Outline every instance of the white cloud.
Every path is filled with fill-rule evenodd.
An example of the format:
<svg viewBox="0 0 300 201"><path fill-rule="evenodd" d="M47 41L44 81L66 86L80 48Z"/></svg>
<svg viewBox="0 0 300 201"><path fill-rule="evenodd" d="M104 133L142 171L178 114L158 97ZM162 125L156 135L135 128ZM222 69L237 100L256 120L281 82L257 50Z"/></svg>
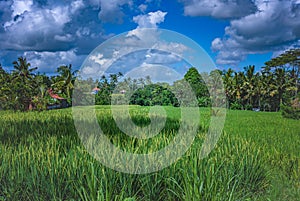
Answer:
<svg viewBox="0 0 300 201"><path fill-rule="evenodd" d="M166 65L168 69L172 69L172 64L183 62L181 56L188 48L184 45L179 43L167 41L162 38L160 31L158 28L158 24L164 21L164 18L167 13L160 11L152 12L134 17L134 20L137 24L137 28L131 31L127 34L118 36L111 42L103 43L100 49L96 49L94 52L85 63L81 72L83 77L97 76L102 73L114 73L121 72L125 74L135 68L143 66L143 72L147 70L152 70L146 67L161 66ZM161 71L160 75L158 70L156 76L161 76L161 80L165 80L167 75L171 73L165 73Z"/></svg>
<svg viewBox="0 0 300 201"><path fill-rule="evenodd" d="M163 50L163 51L175 53L178 55L182 55L184 52L188 50L188 47L183 44L180 43L170 42L167 43L167 42L160 41L156 43L153 47L153 49Z"/></svg>
<svg viewBox="0 0 300 201"><path fill-rule="evenodd" d="M148 6L149 5L143 4L142 4L138 6L138 9L143 13L147 10Z"/></svg>
<svg viewBox="0 0 300 201"><path fill-rule="evenodd" d="M137 23L138 24L138 28L157 28L157 25L163 22L164 22L165 17L167 14L167 12L163 12L159 10L160 11L153 12L149 12L149 13L144 15L140 15L133 17L133 21Z"/></svg>
<svg viewBox="0 0 300 201"><path fill-rule="evenodd" d="M71 34L67 34L65 35L55 35L54 38L55 40L65 42L70 42L74 40L73 36Z"/></svg>
<svg viewBox="0 0 300 201"><path fill-rule="evenodd" d="M84 56L80 56L76 55L76 50L72 49L74 50L65 51L51 52L44 52L28 51L24 52L23 56L27 58L27 59L31 64L31 66L35 67L35 66L39 67L39 71L52 73L55 72L56 68L62 65L67 65L72 64L74 68L74 69L79 67Z"/></svg>
<svg viewBox="0 0 300 201"><path fill-rule="evenodd" d="M104 54L98 53L100 54L90 56L89 59L102 66L108 62L109 62L109 59L104 58L103 55Z"/></svg>
<svg viewBox="0 0 300 201"><path fill-rule="evenodd" d="M178 62L182 60L178 55L172 53L164 52L157 52L155 53L149 53L144 57L146 57L145 62L145 63L150 64L169 64Z"/></svg>
<svg viewBox="0 0 300 201"><path fill-rule="evenodd" d="M146 76L150 76L152 81L157 82L165 82L172 83L177 80L182 78L182 76L173 69L162 65L153 64L143 63L142 65L138 67L133 69L127 73L126 73L124 77L129 77L133 79L145 78Z"/></svg>
<svg viewBox="0 0 300 201"><path fill-rule="evenodd" d="M85 6L82 0L75 0L77 1L73 1L71 4L71 12L74 13L75 13L79 10L85 7Z"/></svg>
<svg viewBox="0 0 300 201"><path fill-rule="evenodd" d="M199 0L178 0L184 4L184 11L185 15L192 16L212 16L212 17L224 19L229 18L229 19L243 17L255 12L256 10L255 3L254 5L253 0Z"/></svg>
<svg viewBox="0 0 300 201"><path fill-rule="evenodd" d="M123 5L131 5L133 1L129 0L99 0L100 7L99 18L104 22L114 22L121 23L123 18L124 14L121 9Z"/></svg>
<svg viewBox="0 0 300 201"><path fill-rule="evenodd" d="M5 55L9 55L2 64L10 66L12 59L16 60L17 56L22 56L24 52L34 63L39 64L36 58L50 58L50 55L57 55L57 52L72 52L80 58L87 54L99 44L109 37L111 37L111 34L105 35L100 21L97 16L99 10L95 9L97 7L95 3L99 0L92 1L74 0L59 1L53 0L42 1L24 0L8 0L6 1L0 1L0 31L0 51ZM46 70L47 62L43 61L40 69ZM58 57L54 61L63 63L66 61ZM15 58L11 58L10 52L15 52ZM69 54L75 61L71 63L76 63L78 59ZM78 50L73 52L74 48Z"/></svg>
<svg viewBox="0 0 300 201"><path fill-rule="evenodd" d="M91 32L91 31L88 27L80 27L76 32L76 36L82 38L80 37L89 36Z"/></svg>
<svg viewBox="0 0 300 201"><path fill-rule="evenodd" d="M159 10L155 12L150 12L146 14L142 15L134 16L133 19L134 22L137 23L137 28L133 30L128 33L127 38L124 42L128 44L133 44L135 43L140 46L148 46L145 44L153 44L157 41L158 35L157 31L158 25L159 24L163 22L164 22L165 17L167 14L167 12L163 12Z"/></svg>
<svg viewBox="0 0 300 201"><path fill-rule="evenodd" d="M33 0L14 0L12 6L13 14L12 12L13 17L19 15L20 15L27 11L31 11L33 3Z"/></svg>
<svg viewBox="0 0 300 201"><path fill-rule="evenodd" d="M168 14L159 10L155 12L150 12L146 14L133 17L133 21L137 23L137 28L129 32L125 37L121 37L119 43L122 47L116 52L119 54L114 54L114 59L118 57L119 58L123 56L127 58L122 60L126 66L130 64L135 65L139 62L147 64L170 64L182 61L181 56L182 58L183 53L189 49L183 44L174 42L168 42L160 38L161 36L160 30L158 28L158 24L164 22L165 16ZM130 54L141 49L143 50L148 49L147 53L137 54ZM121 62L120 66L124 66ZM131 56L126 56L128 54Z"/></svg>
<svg viewBox="0 0 300 201"><path fill-rule="evenodd" d="M275 0L271 1L256 0L255 2L258 9L260 10L255 13L248 15L242 18L231 21L230 26L225 28L225 34L223 38L216 38L212 43L212 50L217 51L218 52L217 59L217 64L228 64L235 65L246 58L248 54L264 53L277 51L285 49L294 44L299 46L300 32L300 5L296 0L286 1Z"/></svg>
<svg viewBox="0 0 300 201"><path fill-rule="evenodd" d="M27 7L22 4L17 4L18 11L21 15L16 16L12 16L11 20L4 23L4 28L5 32L0 34L1 38L0 41L1 45L1 49L28 50L38 50L58 48L54 46L59 46L59 42L64 41L70 41L71 36L67 34L64 34L64 28L65 24L71 21L71 18L68 11L69 8L66 6L57 6L50 9L40 9L32 6L32 4L28 3L32 7L27 6ZM15 9L13 5L10 9ZM70 39L66 40L68 38Z"/></svg>
<svg viewBox="0 0 300 201"><path fill-rule="evenodd" d="M2 50L37 51L65 51L77 47L86 53L87 51L91 51L96 45L104 40L107 36L103 34L103 30L100 22L97 16L98 10L94 10L94 5L90 2L83 2L83 0L67 1L57 1L51 0L40 2L42 1L24 0L12 0L5 2L0 1L0 7L1 11L0 20L3 25L3 32L0 31L0 49Z"/></svg>

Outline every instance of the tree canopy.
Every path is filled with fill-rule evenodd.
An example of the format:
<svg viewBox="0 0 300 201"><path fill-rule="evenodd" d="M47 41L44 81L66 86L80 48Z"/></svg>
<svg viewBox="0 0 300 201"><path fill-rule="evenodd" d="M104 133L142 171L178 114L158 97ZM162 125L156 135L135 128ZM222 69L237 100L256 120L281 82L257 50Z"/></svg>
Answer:
<svg viewBox="0 0 300 201"><path fill-rule="evenodd" d="M180 106L179 98L188 101L189 97L184 97L184 84L188 83L192 89L197 100L193 104L204 107L211 106L211 97L207 86L213 83L204 83L203 76L215 77L221 74L227 101L227 108L234 109L273 111L278 111L281 109L288 111L292 111L300 109L295 102L299 101L300 51L300 49L291 49L278 56L273 58L257 71L253 65L247 66L241 71L234 71L231 67L223 71L218 70L204 74L200 74L195 67L191 67L186 73L182 79L176 81L172 84L168 83L153 83L150 77L136 79L126 78L120 73L104 75L97 80L91 78L84 81L82 87L86 93L82 95L82 99L94 88L98 89L95 95L95 103L103 105L111 104L112 97L117 100L123 97L127 98L125 102L131 104L137 104L146 106L159 105L165 105ZM31 108L42 110L46 109L48 104L53 104L56 100L51 99L48 92L50 89L55 93L64 98L71 106L75 79L78 71L74 71L71 65L59 66L56 71L57 75L51 77L45 74L37 73L38 67L32 67L25 57L21 57L12 63L14 71L8 72L0 65L0 109L6 109L26 111Z"/></svg>

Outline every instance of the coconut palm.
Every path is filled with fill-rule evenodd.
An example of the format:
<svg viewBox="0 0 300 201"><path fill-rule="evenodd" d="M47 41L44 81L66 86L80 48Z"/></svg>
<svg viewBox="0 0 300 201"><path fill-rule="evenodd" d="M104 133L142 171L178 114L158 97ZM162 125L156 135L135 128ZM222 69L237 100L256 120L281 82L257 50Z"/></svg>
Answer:
<svg viewBox="0 0 300 201"><path fill-rule="evenodd" d="M256 93L255 88L256 88L255 83L256 85L256 80L257 74L254 73L255 67L256 66L249 66L244 68L245 69L245 73L243 85L243 88L245 92L244 100L246 100L247 104L253 106L254 101Z"/></svg>
<svg viewBox="0 0 300 201"><path fill-rule="evenodd" d="M14 69L14 70L12 74L12 79L14 84L14 88L17 96L16 97L17 103L18 103L20 107L18 108L21 110L28 110L31 100L32 95L33 97L34 82L33 77L34 79L34 71L38 69L36 68L38 67L30 68L31 64L27 62L26 58L20 57L19 56L18 61L13 61Z"/></svg>

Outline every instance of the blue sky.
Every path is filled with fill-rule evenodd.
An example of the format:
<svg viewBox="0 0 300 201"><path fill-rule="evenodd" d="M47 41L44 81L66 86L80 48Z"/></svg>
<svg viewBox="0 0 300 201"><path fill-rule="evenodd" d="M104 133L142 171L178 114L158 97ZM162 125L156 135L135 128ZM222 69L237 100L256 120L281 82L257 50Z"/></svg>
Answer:
<svg viewBox="0 0 300 201"><path fill-rule="evenodd" d="M91 51L104 41L123 32L134 30L140 27L145 28L160 28L172 30L184 35L197 42L208 53L219 68L226 68L231 67L238 70L247 65L263 66L264 62L290 48L300 48L300 0L165 0L65 0L61 1L51 0L0 0L0 62L7 70L12 66L12 62L20 56L25 56L33 66L38 66L40 72L52 73L60 65L72 64L77 69L81 66L84 60Z"/></svg>

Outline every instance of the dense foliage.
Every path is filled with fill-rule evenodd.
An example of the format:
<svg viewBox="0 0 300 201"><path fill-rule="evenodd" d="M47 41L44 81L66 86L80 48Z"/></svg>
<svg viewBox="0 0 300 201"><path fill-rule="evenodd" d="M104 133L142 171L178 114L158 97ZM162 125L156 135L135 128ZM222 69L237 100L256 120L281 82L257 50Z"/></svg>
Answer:
<svg viewBox="0 0 300 201"><path fill-rule="evenodd" d="M130 98L130 104L145 106L150 106L159 105L166 106L170 105L174 106L178 106L179 104L175 96L169 89L165 88L164 87L157 84L149 84L151 85L147 85L143 88L140 88L136 90Z"/></svg>
<svg viewBox="0 0 300 201"><path fill-rule="evenodd" d="M30 68L31 64L27 62L26 58L20 57L18 61L14 61L13 64L14 70L10 73L6 72L0 65L0 84L1 82L0 91L0 109L5 109L18 110L25 111L31 108L34 108L38 110L45 110L47 105L56 102L49 95L48 90L51 89L54 93L58 93L64 98L71 104L72 91L74 87L73 84L74 84L76 71L72 72L72 66L61 66L57 68L58 75L50 77L44 74L34 73L38 67Z"/></svg>
<svg viewBox="0 0 300 201"><path fill-rule="evenodd" d="M284 105L280 106L282 107L282 115L285 117L295 119L300 119L300 103L299 98L295 98L297 99L292 100L290 104L288 105Z"/></svg>
<svg viewBox="0 0 300 201"><path fill-rule="evenodd" d="M300 84L299 80L300 74L300 49L292 49L268 61L260 71L256 71L254 66L246 66L243 71L237 72L231 69L221 71L217 70L209 73L211 74L218 73L222 75L227 101L228 108L246 110L279 111L282 107L284 114L293 113L293 114L284 116L294 116L295 107L292 107L292 102L299 99ZM192 67L186 73L183 80L178 80L172 84L168 83L152 83L150 77L137 79L123 78L121 73L116 74L104 75L98 80L89 79L84 81L85 93L89 93L95 86L100 89L95 95L95 103L98 105L109 105L112 101L112 97L122 99L123 95L127 98L125 103L144 105L169 105L178 106L178 100L173 95L183 93L180 91L184 81L188 82L193 90L197 100L197 105L206 107L211 105L210 95L206 86L210 84L204 82L203 77L207 74L199 74L196 68ZM72 72L72 66L62 66L57 69L58 75L50 77L46 75L35 74L36 68L30 68L30 65L25 58L20 57L17 61L13 62L14 70L10 73L6 72L0 65L0 81L1 85L0 92L0 109L28 110L30 105L39 110L43 110L52 101L47 92L50 89L67 99L70 105L76 76L76 71Z"/></svg>
<svg viewBox="0 0 300 201"><path fill-rule="evenodd" d="M261 108L261 110L268 111L277 111L280 109L280 105L290 104L291 100L296 98L299 93L300 85L299 87L300 64L300 49L288 51L275 58L274 58L264 64L266 64L260 72L255 72L254 66L249 66L245 68L244 72L236 72L231 69L229 69L223 73L224 82L226 91L227 98L229 102L230 107L241 109L245 109L255 107Z"/></svg>

